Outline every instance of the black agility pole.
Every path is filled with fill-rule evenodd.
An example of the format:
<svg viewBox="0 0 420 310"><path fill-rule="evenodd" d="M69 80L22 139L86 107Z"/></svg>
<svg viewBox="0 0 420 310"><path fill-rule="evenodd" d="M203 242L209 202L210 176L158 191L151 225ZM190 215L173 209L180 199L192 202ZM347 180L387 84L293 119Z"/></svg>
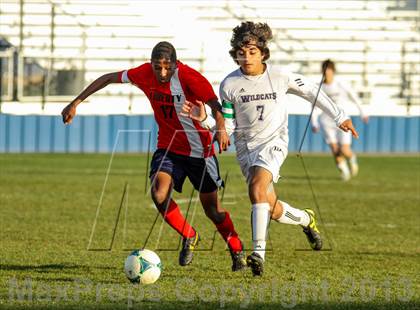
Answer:
<svg viewBox="0 0 420 310"><path fill-rule="evenodd" d="M313 201L318 213L320 222L324 228L324 235L328 243L330 248L320 250L323 251L331 251L332 249L331 243L325 228L325 225L321 213L319 204L313 188L312 181L307 170L302 153L303 146L311 120L318 98L322 86L324 81L326 68L324 68L319 86L313 103L311 109L311 110L301 141L297 155L298 159L299 157L304 170L305 176L312 194ZM299 251L303 249L295 249Z"/></svg>

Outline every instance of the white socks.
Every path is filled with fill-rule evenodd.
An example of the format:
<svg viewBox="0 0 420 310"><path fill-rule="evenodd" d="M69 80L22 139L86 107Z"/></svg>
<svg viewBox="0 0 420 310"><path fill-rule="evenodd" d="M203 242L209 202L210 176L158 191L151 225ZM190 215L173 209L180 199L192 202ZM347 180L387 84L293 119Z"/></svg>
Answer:
<svg viewBox="0 0 420 310"><path fill-rule="evenodd" d="M353 152L353 154L349 160L349 163L352 165L357 165L357 157Z"/></svg>
<svg viewBox="0 0 420 310"><path fill-rule="evenodd" d="M351 177L350 171L348 166L346 160L343 160L337 164L337 167L341 173L341 177L343 181L348 181Z"/></svg>
<svg viewBox="0 0 420 310"><path fill-rule="evenodd" d="M357 176L359 169L358 163L357 162L357 158L355 154L353 153L352 157L349 159L351 174L353 176Z"/></svg>
<svg viewBox="0 0 420 310"><path fill-rule="evenodd" d="M286 224L299 225L305 226L309 225L310 221L310 217L309 217L308 213L302 210L291 207L288 203L281 201L279 201L283 207L283 212L281 216L277 219L274 219L278 222Z"/></svg>
<svg viewBox="0 0 420 310"><path fill-rule="evenodd" d="M267 234L267 230L271 215L270 214L270 207L268 203L258 203L252 205L252 211L251 215L252 229L253 247L253 251L257 253L264 259L265 257L266 240Z"/></svg>
<svg viewBox="0 0 420 310"><path fill-rule="evenodd" d="M270 220L271 215L270 210L270 205L267 203L258 203L252 205L252 211L251 215L252 229L253 251L257 253L265 260L265 255L267 232L268 227ZM310 222L310 218L308 213L302 210L291 207L287 202L279 201L283 207L283 212L281 216L277 219L274 220L281 223L296 225L307 226Z"/></svg>

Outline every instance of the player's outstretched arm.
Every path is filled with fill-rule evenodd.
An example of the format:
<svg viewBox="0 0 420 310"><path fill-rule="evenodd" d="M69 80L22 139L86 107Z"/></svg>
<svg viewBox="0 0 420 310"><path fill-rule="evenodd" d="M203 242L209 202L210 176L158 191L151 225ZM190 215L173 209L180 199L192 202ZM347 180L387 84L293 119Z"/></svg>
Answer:
<svg viewBox="0 0 420 310"><path fill-rule="evenodd" d="M316 99L315 105L319 108L335 121L336 125L341 129L345 131L351 131L352 135L356 138L358 138L358 134L353 125L351 120L344 112L344 110L334 103L323 91L319 89L319 85L317 85L309 80L300 75L294 74L290 74L289 79L288 88L289 86L288 92L299 96L307 100L313 104Z"/></svg>
<svg viewBox="0 0 420 310"><path fill-rule="evenodd" d="M112 83L120 83L119 76L119 72L115 72L113 73L109 73L104 75L100 77L94 81L86 88L69 104L63 109L61 113L63 120L63 124L70 124L76 114L76 107L88 97L99 90Z"/></svg>

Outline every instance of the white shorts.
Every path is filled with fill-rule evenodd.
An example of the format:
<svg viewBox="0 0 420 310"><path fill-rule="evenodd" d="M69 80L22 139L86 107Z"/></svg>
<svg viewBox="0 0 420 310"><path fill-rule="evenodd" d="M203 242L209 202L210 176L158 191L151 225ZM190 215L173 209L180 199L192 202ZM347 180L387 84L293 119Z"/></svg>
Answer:
<svg viewBox="0 0 420 310"><path fill-rule="evenodd" d="M335 122L327 117L320 117L320 123L322 130L323 135L326 143L330 144L351 145L352 141L352 137L351 132L346 132L342 130L336 126Z"/></svg>
<svg viewBox="0 0 420 310"><path fill-rule="evenodd" d="M287 156L288 151L283 140L277 139L266 144L262 145L255 150L249 151L245 145L236 144L237 155L237 159L241 168L241 170L247 181L249 184L250 178L250 174L249 172L251 167L256 166L264 168L269 171L272 175L272 181L276 184L280 176L280 169Z"/></svg>

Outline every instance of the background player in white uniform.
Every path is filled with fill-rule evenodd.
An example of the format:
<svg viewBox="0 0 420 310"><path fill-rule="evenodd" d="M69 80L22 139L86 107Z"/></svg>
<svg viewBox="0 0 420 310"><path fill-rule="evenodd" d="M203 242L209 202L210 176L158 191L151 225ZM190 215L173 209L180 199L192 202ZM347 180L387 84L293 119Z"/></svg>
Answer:
<svg viewBox="0 0 420 310"><path fill-rule="evenodd" d="M329 116L318 109L315 109L312 119L312 128L313 132L318 132L321 126L325 141L329 145L335 160L336 164L341 174L341 178L345 181L349 180L352 176L356 176L359 170L356 156L351 147L352 138L351 133L339 130ZM335 74L336 70L334 62L328 59L322 63L322 72L325 72L325 78L321 89L338 105L345 110L347 103L350 102L354 103L358 109L362 119L366 124L368 121L368 117L362 109L360 100L356 94L345 84L335 78ZM347 161L350 163L348 167Z"/></svg>
<svg viewBox="0 0 420 310"><path fill-rule="evenodd" d="M253 253L247 257L247 263L252 269L254 275L262 275L265 255L267 229L270 218L281 223L301 225L313 250L320 250L322 246L322 241L315 222L314 212L309 209L302 210L294 208L285 202L278 200L272 184L278 181L280 168L286 158L288 151L288 116L285 102L287 93L295 94L313 102L317 92L317 85L308 81L301 75L284 73L278 68L265 64L270 54L267 43L272 37L271 30L267 24L245 22L233 29L231 56L240 67L225 78L220 87L221 96L226 129L229 133L234 132L235 144L237 152L237 157L242 171L248 182L249 195L252 205L252 219ZM357 136L350 119L344 114L343 110L333 103L325 94L321 92L316 104L335 121L338 126L346 131L350 130ZM188 113L191 117L200 120L206 117L203 104L199 110L193 104L185 104L183 113Z"/></svg>

